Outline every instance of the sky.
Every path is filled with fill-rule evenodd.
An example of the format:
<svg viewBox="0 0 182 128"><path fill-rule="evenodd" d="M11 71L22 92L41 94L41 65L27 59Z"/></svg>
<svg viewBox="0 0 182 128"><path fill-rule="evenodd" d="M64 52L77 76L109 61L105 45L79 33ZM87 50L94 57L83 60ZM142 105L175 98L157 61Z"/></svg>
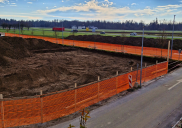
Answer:
<svg viewBox="0 0 182 128"><path fill-rule="evenodd" d="M61 20L79 20L83 21L92 20L102 20L118 22L124 22L127 20L131 20L139 22L142 20L145 23L149 23L157 18L158 18L159 22L173 22L174 16L176 14L175 21L178 22L182 22L182 0L0 0L0 18L12 19L21 20L52 20L56 19Z"/></svg>

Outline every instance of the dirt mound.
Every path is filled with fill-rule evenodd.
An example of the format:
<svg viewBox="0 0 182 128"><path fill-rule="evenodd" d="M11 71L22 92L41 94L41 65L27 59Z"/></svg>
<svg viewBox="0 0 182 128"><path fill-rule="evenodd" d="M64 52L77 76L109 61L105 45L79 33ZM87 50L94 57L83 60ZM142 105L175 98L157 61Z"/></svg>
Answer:
<svg viewBox="0 0 182 128"><path fill-rule="evenodd" d="M126 45L137 46L141 46L142 44L142 38L140 37L122 37L118 36L114 37L108 36L92 35L87 35L77 36L71 35L66 38L67 39L75 40L88 41L101 42L106 43L117 44ZM167 49L168 47L168 41L169 40L165 39L163 44L159 39L145 38L144 39L144 47L149 47L162 48ZM173 49L178 50L178 49L182 49L182 40L178 39L175 39L174 42Z"/></svg>
<svg viewBox="0 0 182 128"><path fill-rule="evenodd" d="M59 46L59 45L51 43L52 42L45 41L41 39L29 38L27 39L26 39L29 44L28 50L29 49L30 50L34 50L47 49L58 48Z"/></svg>
<svg viewBox="0 0 182 128"><path fill-rule="evenodd" d="M1 61L4 58L5 61L9 61L4 57L6 57L14 59L18 59L23 58L29 56L30 56L30 52L28 51L27 46L28 44L26 40L22 38L13 37L13 38L6 37L2 37L1 39L0 37L0 51ZM8 64L9 63L4 64L6 63L2 64L4 63L0 63L0 65L4 65L4 66Z"/></svg>
<svg viewBox="0 0 182 128"><path fill-rule="evenodd" d="M51 42L46 41L39 39L31 39L33 38L27 39L16 37L1 37L0 40L0 64L1 66L5 66L9 64L10 63L8 59L5 58L17 59L21 59L26 57L30 57L32 52L32 50L36 50L47 49L59 48L59 45L51 43Z"/></svg>

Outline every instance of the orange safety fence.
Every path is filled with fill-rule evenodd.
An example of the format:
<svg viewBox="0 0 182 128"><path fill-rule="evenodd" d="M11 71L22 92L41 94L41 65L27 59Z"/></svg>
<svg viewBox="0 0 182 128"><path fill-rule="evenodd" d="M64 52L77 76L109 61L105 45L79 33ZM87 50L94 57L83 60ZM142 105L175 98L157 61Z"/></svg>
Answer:
<svg viewBox="0 0 182 128"><path fill-rule="evenodd" d="M116 44L103 43L99 42L86 41L82 41L72 40L55 38L47 37L36 36L26 35L13 34L9 33L5 33L6 36L10 36L14 37L14 36L18 37L27 38L34 38L41 39L52 42L53 43L62 44L66 45L82 47L87 48L93 48L103 50L119 52L123 52L125 53L141 55L141 47L137 46L122 45ZM166 49L155 48L149 47L144 47L143 50L143 55L147 56L158 57L163 57L167 58L168 52L168 50ZM172 53L172 59L177 60L182 60L182 57L180 57L181 53L179 56L178 50L173 50Z"/></svg>
<svg viewBox="0 0 182 128"><path fill-rule="evenodd" d="M129 83L128 75L132 75L132 85L134 86L135 82L139 83L140 79L140 70L134 71L121 75L117 75L111 78L103 80L100 80L82 87L76 88L68 91L62 92L57 92L57 94L53 93L44 95L37 96L34 98L24 98L16 100L12 99L10 100L6 99L0 100L1 105L0 106L0 128L12 127L32 124L48 122L48 121L56 119L73 113L82 109L112 96L130 88ZM145 82L168 73L168 62L164 62L144 68L143 67L142 74L142 82Z"/></svg>
<svg viewBox="0 0 182 128"><path fill-rule="evenodd" d="M0 106L0 128L19 126L40 123L42 123L68 115L91 105L112 96L125 90L129 89L129 85L128 74L132 75L132 83L138 82L139 84L140 78L140 70L137 71L139 72L135 71L113 77L109 79L99 81L89 85L79 88L74 89L69 91L59 93L46 96L43 95L37 98L22 99L16 100L0 100L1 105ZM96 42L65 40L64 38L63 42L67 45L72 45L81 47L94 48L119 52L123 51L128 53L133 52L137 53L142 50L140 47L132 46L126 46L122 47L121 45L101 43ZM146 82L155 78L162 75L167 74L168 68L168 62L162 63L147 67L142 70L142 82ZM35 38L42 39L56 43L62 44L62 39L58 39L45 37L43 37L20 35L24 38ZM143 53L150 54L148 51L152 50L154 48L149 48ZM6 36L20 36L17 35L6 33ZM160 54L162 49L156 49L156 53ZM165 55L166 51L165 48L163 54Z"/></svg>
<svg viewBox="0 0 182 128"><path fill-rule="evenodd" d="M26 125L40 123L41 119L41 114L40 116L41 110L40 98L31 98L29 99L11 100L7 101L3 101L3 113L5 114L1 115L4 117L3 122L3 127L10 127Z"/></svg>

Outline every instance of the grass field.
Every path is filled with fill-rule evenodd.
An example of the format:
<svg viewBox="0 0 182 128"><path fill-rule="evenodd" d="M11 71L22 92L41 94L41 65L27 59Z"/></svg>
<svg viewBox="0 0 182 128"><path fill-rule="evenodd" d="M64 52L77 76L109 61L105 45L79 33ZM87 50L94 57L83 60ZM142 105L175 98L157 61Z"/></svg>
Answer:
<svg viewBox="0 0 182 128"><path fill-rule="evenodd" d="M6 29L0 29L0 32L4 32L17 34L21 33L19 34L30 35L39 36L52 37L56 37L55 34L58 34L57 35L57 38L62 38L62 32L58 32L58 31L55 33L55 31L52 31L52 28L30 28L30 30L26 29L24 29L24 30L19 32L19 30L14 30L12 29L7 31ZM94 35L111 36L115 37L118 36L122 36L122 31L123 32L142 32L142 30L117 30L101 29L97 29L95 33L92 32L92 30L89 30L89 32L82 32L86 30L85 29L84 29L77 30L80 32L74 33L75 36L80 35ZM69 35L73 35L73 32L70 31L73 29L67 29L67 27L63 33L63 38L65 38L69 36ZM156 39L158 37L154 37L157 35L153 34L155 35L145 35L145 38L152 38ZM102 34L98 33L101 31L105 31L106 33L106 34ZM152 33L156 32L160 32L158 31L144 31L146 32L150 32ZM130 35L128 34L124 34L124 36L129 37L130 37ZM107 33L108 32L121 32L121 33ZM167 36L167 39L171 39L173 37ZM132 36L133 37L143 37L141 36ZM167 32L171 32L172 34L172 31L165 31ZM178 33L181 31L175 31L176 33L179 32ZM181 36L177 39L181 39L182 39L182 38L180 38ZM178 38L174 38L176 39Z"/></svg>
<svg viewBox="0 0 182 128"><path fill-rule="evenodd" d="M96 33L97 31L101 32L99 31L112 32L143 32L143 30L120 30L106 29L96 29ZM154 30L145 30L145 32L153 33L160 32L162 31ZM73 29L67 28L66 27L65 31L70 31ZM44 28L44 30L52 30L52 28ZM174 33L182 33L182 31L174 31ZM37 30L43 29L41 28L31 28ZM79 29L79 31L87 31L84 29ZM172 31L164 31L167 33L172 33ZM93 30L89 29L90 32L93 32L91 31Z"/></svg>

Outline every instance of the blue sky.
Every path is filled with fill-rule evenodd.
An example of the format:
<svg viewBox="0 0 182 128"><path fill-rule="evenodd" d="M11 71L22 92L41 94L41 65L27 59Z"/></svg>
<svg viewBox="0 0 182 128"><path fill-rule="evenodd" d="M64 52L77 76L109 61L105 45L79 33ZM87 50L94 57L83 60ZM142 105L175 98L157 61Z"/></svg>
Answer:
<svg viewBox="0 0 182 128"><path fill-rule="evenodd" d="M60 20L64 19L65 20L80 20L84 21L89 20L99 20L116 21L120 21L120 22L128 20L133 20L138 22L142 20L146 23L148 23L158 18L160 22L172 22L175 14L176 16L176 22L182 22L182 0L139 0L141 1L133 0L0 0L0 18L23 20L52 20L56 19ZM166 19L166 21L163 20Z"/></svg>

